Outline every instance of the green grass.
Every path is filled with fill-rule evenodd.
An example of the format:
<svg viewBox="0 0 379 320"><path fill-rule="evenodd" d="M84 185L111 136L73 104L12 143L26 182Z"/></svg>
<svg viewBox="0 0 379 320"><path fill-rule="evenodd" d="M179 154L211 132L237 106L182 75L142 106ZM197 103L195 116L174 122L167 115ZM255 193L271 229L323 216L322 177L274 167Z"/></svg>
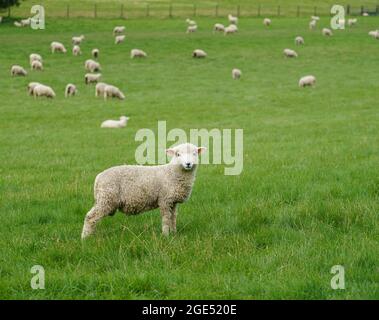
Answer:
<svg viewBox="0 0 379 320"><path fill-rule="evenodd" d="M0 298L7 299L193 298L283 299L379 299L378 246L379 223L378 128L378 42L366 34L378 26L378 18L360 18L356 28L337 32L331 39L307 30L308 19L276 19L270 29L263 28L261 19L241 19L239 34L229 37L214 35L209 31L217 19L197 18L201 31L191 36L185 35L183 19L161 20L48 20L46 30L17 29L8 24L0 24L0 164ZM102 221L93 237L81 244L80 235L84 216L93 204L92 186L96 174L108 167L124 163L134 163L135 133L140 128L157 129L157 120L166 120L169 128L244 128L244 170L240 176L223 176L223 166L201 165L190 202L179 207L178 234L165 239L160 234L160 216L158 211L127 217L119 213ZM94 98L94 88L83 84L83 62L93 47L100 47L104 81L120 86L127 94L127 100L106 102ZM72 35L85 33L82 57L49 53L49 43L54 40L62 41L69 48ZM10 78L10 66L16 63L28 67L28 55L32 52L42 53L46 71L29 73L27 77ZM39 81L52 86L58 92L55 101L27 97L26 86L29 81ZM346 267L346 290L335 291L330 288L330 268L338 263ZM46 290L30 290L30 268L36 264L44 265L46 272ZM123 113L132 118L125 130L103 130L98 127L102 120L118 117ZM293 46L294 37L301 34L307 44L297 49L300 58L286 60L282 55L282 49ZM119 46L114 46L111 31L114 26L123 23L127 25L127 41ZM297 87L298 77L312 73L319 79L315 89L301 89ZM62 97L67 82L77 83L80 95L67 100ZM150 55L147 60L129 60L129 50L135 47L143 49ZM193 60L190 53L196 48L207 50L209 57L203 60ZM233 66L243 70L242 81L230 80ZM321 20L320 28L329 22Z"/></svg>

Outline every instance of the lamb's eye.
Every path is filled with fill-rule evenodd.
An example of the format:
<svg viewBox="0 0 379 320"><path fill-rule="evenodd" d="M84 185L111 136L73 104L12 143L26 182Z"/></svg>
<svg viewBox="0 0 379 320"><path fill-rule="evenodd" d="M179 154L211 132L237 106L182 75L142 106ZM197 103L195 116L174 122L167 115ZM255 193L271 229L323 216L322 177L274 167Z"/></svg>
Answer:
<svg viewBox="0 0 379 320"><path fill-rule="evenodd" d="M180 157L180 153L178 151L176 154L177 157Z"/></svg>

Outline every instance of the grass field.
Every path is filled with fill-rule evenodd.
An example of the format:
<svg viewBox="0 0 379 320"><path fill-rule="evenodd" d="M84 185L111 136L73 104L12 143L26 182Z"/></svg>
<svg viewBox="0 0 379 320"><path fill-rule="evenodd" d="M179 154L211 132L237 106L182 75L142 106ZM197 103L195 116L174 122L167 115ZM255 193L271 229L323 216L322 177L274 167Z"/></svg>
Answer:
<svg viewBox="0 0 379 320"><path fill-rule="evenodd" d="M329 22L322 19L317 32L307 30L308 19L277 19L269 30L263 27L261 19L240 19L240 33L229 38L209 32L214 23L223 19L197 18L201 31L191 36L186 35L184 21L177 19L164 20L144 19L132 20L56 19L47 21L46 30L17 29L9 24L0 24L0 164L0 299L111 299L221 298L256 299L379 299L378 215L379 203L378 147L379 139L378 42L367 35L367 31L378 28L378 18L360 18L356 28L335 32L335 37L323 38L319 30ZM168 128L244 128L244 170L240 176L224 176L222 165L205 165L200 167L191 200L179 208L178 234L167 239L161 236L160 217L158 211L128 218L119 213L102 221L93 237L82 244L80 236L84 216L93 204L92 186L96 174L108 167L124 163L134 163L135 133L140 128L157 129L157 120L166 120ZM127 93L127 100L106 102L94 97L94 87L83 85L83 63L94 47L100 47L104 81L117 85ZM28 67L28 55L32 52L43 54L45 71L31 73L26 77L10 78L10 66L15 63ZM85 33L86 39L82 46L83 56L51 54L48 47L51 41L62 41L71 51L70 40L73 35ZM57 99L36 101L27 95L26 86L29 81L39 81L52 86L57 92ZM30 268L37 264L44 266L46 273L46 290L30 289ZM332 265L345 266L346 290L332 290L330 285ZM103 120L118 117L123 114L132 118L125 130L103 130L98 127ZM292 47L296 35L304 35L306 45L298 48L299 58L286 60L282 55L283 48ZM127 26L127 41L119 46L114 46L111 31L119 23ZM297 85L299 77L314 73L318 81L316 89L300 89ZM67 82L77 83L79 96L66 100L62 95ZM146 60L129 60L129 50L135 47L143 49L150 55ZM208 51L208 58L194 61L190 54L195 47ZM240 82L230 79L233 66L244 71Z"/></svg>

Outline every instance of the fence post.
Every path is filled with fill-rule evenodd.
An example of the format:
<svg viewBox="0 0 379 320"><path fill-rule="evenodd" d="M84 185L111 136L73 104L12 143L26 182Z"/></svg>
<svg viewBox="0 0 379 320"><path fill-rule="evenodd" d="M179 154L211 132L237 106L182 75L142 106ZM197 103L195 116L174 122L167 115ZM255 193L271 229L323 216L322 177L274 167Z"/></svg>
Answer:
<svg viewBox="0 0 379 320"><path fill-rule="evenodd" d="M364 6L361 6L361 16L364 12Z"/></svg>
<svg viewBox="0 0 379 320"><path fill-rule="evenodd" d="M314 16L317 16L317 6L315 6L314 9Z"/></svg>
<svg viewBox="0 0 379 320"><path fill-rule="evenodd" d="M257 14L259 18L261 14L261 6L259 3L258 8L258 13Z"/></svg>
<svg viewBox="0 0 379 320"><path fill-rule="evenodd" d="M277 11L277 15L280 16L280 14L281 8L279 4Z"/></svg>
<svg viewBox="0 0 379 320"><path fill-rule="evenodd" d="M149 17L149 5L147 2L146 9L146 17Z"/></svg>
<svg viewBox="0 0 379 320"><path fill-rule="evenodd" d="M195 3L193 6L193 16L196 17L197 13L197 7Z"/></svg>
<svg viewBox="0 0 379 320"><path fill-rule="evenodd" d="M97 5L95 2L94 7L94 18L97 18Z"/></svg>
<svg viewBox="0 0 379 320"><path fill-rule="evenodd" d="M300 15L300 6L297 6L297 11L296 16L299 17Z"/></svg>
<svg viewBox="0 0 379 320"><path fill-rule="evenodd" d="M67 4L66 11L66 17L69 18L70 16L70 9L69 4Z"/></svg>
<svg viewBox="0 0 379 320"><path fill-rule="evenodd" d="M12 17L11 16L11 7L9 7L8 10L8 18Z"/></svg>
<svg viewBox="0 0 379 320"><path fill-rule="evenodd" d="M240 5L238 5L237 8L237 17L240 17Z"/></svg>
<svg viewBox="0 0 379 320"><path fill-rule="evenodd" d="M215 7L215 16L218 17L218 10L219 4L217 3Z"/></svg>
<svg viewBox="0 0 379 320"><path fill-rule="evenodd" d="M124 18L124 6L125 5L121 4L120 9L120 18Z"/></svg>
<svg viewBox="0 0 379 320"><path fill-rule="evenodd" d="M170 2L169 11L169 17L172 18L173 17L172 14L172 5Z"/></svg>
<svg viewBox="0 0 379 320"><path fill-rule="evenodd" d="M350 5L347 5L346 10L347 15L350 15Z"/></svg>
<svg viewBox="0 0 379 320"><path fill-rule="evenodd" d="M376 15L378 15L379 13L379 5L377 5L376 8Z"/></svg>

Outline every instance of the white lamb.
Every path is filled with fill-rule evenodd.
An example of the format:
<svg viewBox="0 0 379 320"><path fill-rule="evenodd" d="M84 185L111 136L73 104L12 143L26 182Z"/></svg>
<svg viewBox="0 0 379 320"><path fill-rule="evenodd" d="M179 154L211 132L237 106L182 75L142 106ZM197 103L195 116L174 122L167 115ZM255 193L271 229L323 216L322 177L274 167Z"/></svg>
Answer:
<svg viewBox="0 0 379 320"><path fill-rule="evenodd" d="M147 57L147 55L143 50L137 49L132 49L131 52L130 57L133 58L143 58Z"/></svg>
<svg viewBox="0 0 379 320"><path fill-rule="evenodd" d="M34 60L31 65L31 69L34 70L42 71L43 69L43 65L40 61L36 60Z"/></svg>
<svg viewBox="0 0 379 320"><path fill-rule="evenodd" d="M85 36L83 35L79 36L76 36L72 37L72 44L75 45L80 45L81 43L85 38Z"/></svg>
<svg viewBox="0 0 379 320"><path fill-rule="evenodd" d="M39 84L33 88L33 94L34 98L44 96L50 98L55 98L55 93L51 87L45 85Z"/></svg>
<svg viewBox="0 0 379 320"><path fill-rule="evenodd" d="M370 15L366 12L364 12L363 11L362 16L366 17Z"/></svg>
<svg viewBox="0 0 379 320"><path fill-rule="evenodd" d="M309 29L311 30L315 29L317 24L317 20L311 20L309 24Z"/></svg>
<svg viewBox="0 0 379 320"><path fill-rule="evenodd" d="M28 91L28 94L32 96L33 95L33 91L36 86L41 84L37 82L30 82L27 87Z"/></svg>
<svg viewBox="0 0 379 320"><path fill-rule="evenodd" d="M223 24L217 23L214 26L213 30L214 34L216 32L224 32L225 30L225 26Z"/></svg>
<svg viewBox="0 0 379 320"><path fill-rule="evenodd" d="M82 54L81 47L80 49L79 45L74 45L74 48L73 46L72 52L74 56L78 56Z"/></svg>
<svg viewBox="0 0 379 320"><path fill-rule="evenodd" d="M162 222L162 232L164 236L168 236L170 232L176 232L176 221L178 204L187 201L190 197L195 180L197 168L199 161L199 154L204 153L206 148L186 143L166 150L166 152L172 159L169 164L153 166L125 165L113 167L106 170L97 175L94 185L94 192L95 204L87 214L85 218L81 237L83 239L92 234L95 230L96 224L104 217L114 215L117 209L128 215L133 215L154 209L159 208L161 212Z"/></svg>
<svg viewBox="0 0 379 320"><path fill-rule="evenodd" d="M191 26L192 25L197 25L197 23L193 20L187 18L186 20L187 24Z"/></svg>
<svg viewBox="0 0 379 320"><path fill-rule="evenodd" d="M116 26L113 30L113 35L120 34L124 32L125 32L125 26Z"/></svg>
<svg viewBox="0 0 379 320"><path fill-rule="evenodd" d="M198 27L196 26L198 25L189 25L187 28L186 33L189 34L187 33L192 33L196 32Z"/></svg>
<svg viewBox="0 0 379 320"><path fill-rule="evenodd" d="M22 19L20 22L20 23L22 27L30 26L31 22L31 18L26 18L28 19Z"/></svg>
<svg viewBox="0 0 379 320"><path fill-rule="evenodd" d="M99 49L95 48L96 49L93 49L91 53L92 53L92 56L96 59L98 59L99 55Z"/></svg>
<svg viewBox="0 0 379 320"><path fill-rule="evenodd" d="M322 30L322 34L325 36L332 36L333 34L331 30L327 28L323 28Z"/></svg>
<svg viewBox="0 0 379 320"><path fill-rule="evenodd" d="M118 35L120 36L116 36L115 39L115 44L119 44L123 42L124 42L125 38L125 35Z"/></svg>
<svg viewBox="0 0 379 320"><path fill-rule="evenodd" d="M270 26L271 24L271 19L267 18L266 18L263 20L263 24L266 26Z"/></svg>
<svg viewBox="0 0 379 320"><path fill-rule="evenodd" d="M107 97L114 98L119 98L117 99L123 100L125 99L125 95L122 93L120 89L112 85L106 85L104 88L104 100L106 100L109 98Z"/></svg>
<svg viewBox="0 0 379 320"><path fill-rule="evenodd" d="M101 128L122 128L126 127L127 123L127 122L129 119L129 117L123 116L121 116L119 120L107 120L103 122L102 121Z"/></svg>
<svg viewBox="0 0 379 320"><path fill-rule="evenodd" d="M14 76L25 76L27 75L27 71L21 66L17 65L13 65L11 68L11 75Z"/></svg>
<svg viewBox="0 0 379 320"><path fill-rule="evenodd" d="M206 52L200 49L197 49L193 51L192 56L195 58L205 58L207 56Z"/></svg>
<svg viewBox="0 0 379 320"><path fill-rule="evenodd" d="M101 68L100 63L97 62L91 59L89 59L85 61L85 69L90 72L93 73L93 72L97 72L101 71Z"/></svg>
<svg viewBox="0 0 379 320"><path fill-rule="evenodd" d="M85 84L97 83L100 79L101 78L101 74L100 73L96 74L88 73L86 74L85 75Z"/></svg>
<svg viewBox="0 0 379 320"><path fill-rule="evenodd" d="M67 51L63 44L59 42L52 42L50 46L51 48L52 53L59 52L64 53L68 52Z"/></svg>
<svg viewBox="0 0 379 320"><path fill-rule="evenodd" d="M311 20L319 21L320 19L320 17L318 16L311 16Z"/></svg>
<svg viewBox="0 0 379 320"><path fill-rule="evenodd" d="M235 80L240 79L242 75L242 73L240 69L238 69L234 68L232 71L232 78Z"/></svg>
<svg viewBox="0 0 379 320"><path fill-rule="evenodd" d="M65 89L65 95L66 99L68 97L75 96L77 93L77 89L75 85L70 83L68 84L67 85Z"/></svg>
<svg viewBox="0 0 379 320"><path fill-rule="evenodd" d="M370 31L368 34L373 37L377 39L379 39L379 30L372 30L374 31Z"/></svg>
<svg viewBox="0 0 379 320"><path fill-rule="evenodd" d="M238 17L234 16L230 14L228 16L229 23L232 24L236 25L238 22Z"/></svg>
<svg viewBox="0 0 379 320"><path fill-rule="evenodd" d="M349 19L348 20L348 26L351 26L349 27L356 25L357 21L357 19L355 18L351 18Z"/></svg>
<svg viewBox="0 0 379 320"><path fill-rule="evenodd" d="M288 49L284 49L283 53L285 57L292 58L297 58L298 56L298 54L293 50L286 48Z"/></svg>
<svg viewBox="0 0 379 320"><path fill-rule="evenodd" d="M298 35L295 39L295 44L298 45L302 45L304 44L304 40L303 37L299 36Z"/></svg>
<svg viewBox="0 0 379 320"><path fill-rule="evenodd" d="M35 53L31 53L29 57L30 65L32 65L32 62L35 61L40 61L42 63L43 61L41 55Z"/></svg>
<svg viewBox="0 0 379 320"><path fill-rule="evenodd" d="M105 88L108 84L107 84L103 82L99 82L96 84L95 91L95 95L96 97L103 96L104 96L104 92Z"/></svg>
<svg viewBox="0 0 379 320"><path fill-rule="evenodd" d="M224 29L224 35L233 34L239 31L238 30L238 29L236 25L230 24L232 25L230 25Z"/></svg>
<svg viewBox="0 0 379 320"><path fill-rule="evenodd" d="M20 22L16 21L14 23L15 28L16 27L22 27L22 24Z"/></svg>
<svg viewBox="0 0 379 320"><path fill-rule="evenodd" d="M299 81L299 87L314 86L315 86L316 82L316 78L312 75L302 77Z"/></svg>

